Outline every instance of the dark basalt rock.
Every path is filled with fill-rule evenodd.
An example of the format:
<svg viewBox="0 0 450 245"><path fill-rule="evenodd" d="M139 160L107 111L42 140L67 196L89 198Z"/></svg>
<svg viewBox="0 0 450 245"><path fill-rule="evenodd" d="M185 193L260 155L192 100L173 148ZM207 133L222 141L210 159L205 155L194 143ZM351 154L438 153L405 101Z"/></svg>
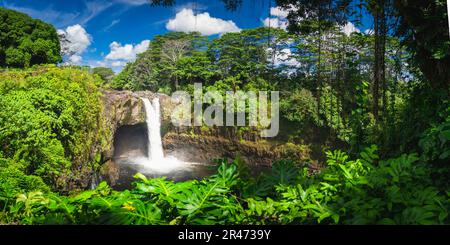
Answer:
<svg viewBox="0 0 450 245"><path fill-rule="evenodd" d="M163 146L167 155L172 155L183 161L211 163L214 159L223 158L233 159L239 157L252 167L270 167L273 161L277 159L281 156L281 152L265 144L258 144L255 142L232 140L221 137L196 135L198 136L192 136L184 134L168 133L163 139Z"/></svg>

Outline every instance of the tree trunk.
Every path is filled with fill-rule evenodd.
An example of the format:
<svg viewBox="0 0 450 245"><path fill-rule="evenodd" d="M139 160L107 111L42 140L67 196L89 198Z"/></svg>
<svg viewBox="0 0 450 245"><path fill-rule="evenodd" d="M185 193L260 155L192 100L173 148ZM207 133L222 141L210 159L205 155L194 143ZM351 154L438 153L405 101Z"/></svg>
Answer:
<svg viewBox="0 0 450 245"><path fill-rule="evenodd" d="M375 38L374 67L374 71L373 92L373 114L376 121L378 121L379 101L379 77L380 79L379 72L379 16L377 7L375 7L374 14L374 32Z"/></svg>
<svg viewBox="0 0 450 245"><path fill-rule="evenodd" d="M387 117L383 114L386 114L388 104L387 97L387 90L388 88L386 78L386 66L385 62L386 44L387 27L386 10L386 5L385 0L380 0L381 9L380 18L380 72L381 76L380 78L382 86L382 104L383 118Z"/></svg>
<svg viewBox="0 0 450 245"><path fill-rule="evenodd" d="M386 19L384 5L384 0L379 0L374 8L375 49L374 58L375 58L374 65L374 72L373 95L373 113L375 121L378 123L379 117L380 84L383 88L386 86L385 81L385 62L384 58L385 54ZM382 94L384 95L385 90ZM384 100L385 95L382 99Z"/></svg>
<svg viewBox="0 0 450 245"><path fill-rule="evenodd" d="M318 34L319 38L318 43L318 54L317 73L317 99L318 111L320 114L321 106L321 90L322 86L321 81L321 64L322 44L322 39L321 41L322 34L321 25L321 21L320 17L319 17L318 22L319 20L318 27L319 27ZM319 12L319 16L320 16L320 11Z"/></svg>

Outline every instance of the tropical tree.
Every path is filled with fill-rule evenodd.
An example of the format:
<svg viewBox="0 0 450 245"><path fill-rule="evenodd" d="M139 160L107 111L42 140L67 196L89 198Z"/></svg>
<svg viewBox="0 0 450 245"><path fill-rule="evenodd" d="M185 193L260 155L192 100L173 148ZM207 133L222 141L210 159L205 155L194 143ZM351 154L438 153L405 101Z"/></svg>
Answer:
<svg viewBox="0 0 450 245"><path fill-rule="evenodd" d="M0 67L16 67L20 68L32 66L38 64L46 64L57 63L61 61L59 39L55 28L51 25L38 20L33 19L27 15L22 13L0 7Z"/></svg>
<svg viewBox="0 0 450 245"><path fill-rule="evenodd" d="M106 83L110 83L113 78L115 75L115 74L111 68L103 67L96 67L92 69L92 73L97 75Z"/></svg>

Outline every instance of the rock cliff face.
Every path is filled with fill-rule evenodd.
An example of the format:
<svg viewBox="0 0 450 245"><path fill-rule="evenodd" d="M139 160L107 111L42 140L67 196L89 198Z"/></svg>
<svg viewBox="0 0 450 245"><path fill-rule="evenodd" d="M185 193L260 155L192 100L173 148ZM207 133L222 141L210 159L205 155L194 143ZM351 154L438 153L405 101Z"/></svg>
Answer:
<svg viewBox="0 0 450 245"><path fill-rule="evenodd" d="M221 158L234 159L239 157L247 163L251 168L258 169L270 167L274 161L281 159L289 159L306 163L310 160L310 151L308 147L302 147L291 144L273 144L268 142L260 141L256 142L231 139L219 136L179 134L170 132L163 137L163 146L165 150L165 154L169 156L174 156L181 160L191 162L211 163L214 159Z"/></svg>
<svg viewBox="0 0 450 245"><path fill-rule="evenodd" d="M171 101L170 97L166 95L154 93L147 91L134 92L128 91L123 91L105 90L102 97L103 109L103 126L106 135L104 136L105 143L101 153L101 159L102 165L100 171L101 178L106 180L113 185L120 176L124 174L122 169L114 162L114 158L117 153L114 148L119 144L121 146L128 144L132 147L142 143L141 153L146 150L146 145L139 141L131 142L134 144L129 144L129 142L114 142L118 139L123 139L123 132L130 131L140 130L143 137L146 138L146 126L145 121L146 117L145 110L142 98L147 98L152 101L156 96L160 100L163 131L168 132L170 123L170 114L175 105ZM140 132L133 132L134 136ZM135 173L130 173L131 176ZM122 137L117 137L119 135Z"/></svg>
<svg viewBox="0 0 450 245"><path fill-rule="evenodd" d="M113 157L114 151L113 143L115 134L118 128L125 125L134 125L145 122L145 113L143 109L143 104L140 98L131 92L129 91L104 91L103 93L102 100L104 108L103 115L105 127L107 133L106 138L108 145L102 154L103 159L109 160Z"/></svg>
<svg viewBox="0 0 450 245"><path fill-rule="evenodd" d="M151 100L157 97L160 99L162 118L164 125L168 125L170 121L170 113L174 105L170 102L170 97L166 95L158 94L147 91L138 92L105 90L103 93L102 99L104 111L103 112L104 123L107 133L106 141L108 142L108 145L102 154L104 160L106 161L111 159L114 154L114 137L119 127L126 126L131 126L145 123L145 118L146 118L144 106L141 98L147 98Z"/></svg>
<svg viewBox="0 0 450 245"><path fill-rule="evenodd" d="M223 158L234 159L239 156L252 167L267 167L271 166L272 161L280 157L281 152L265 144L258 144L254 142L233 140L222 137L199 135L194 136L186 134L167 133L163 139L163 145L166 155L172 155L181 160L191 162L211 163L214 159Z"/></svg>

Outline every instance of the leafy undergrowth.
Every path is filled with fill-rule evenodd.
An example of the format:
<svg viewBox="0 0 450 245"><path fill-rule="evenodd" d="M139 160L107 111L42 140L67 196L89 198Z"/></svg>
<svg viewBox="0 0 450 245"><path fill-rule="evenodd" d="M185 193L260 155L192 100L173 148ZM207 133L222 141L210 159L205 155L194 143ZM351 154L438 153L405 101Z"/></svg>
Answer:
<svg viewBox="0 0 450 245"><path fill-rule="evenodd" d="M415 154L403 155L397 158L383 161L378 159L377 148L373 146L364 150L358 159L352 160L342 151L327 152L327 167L317 175L309 176L307 168L298 168L293 162L281 161L274 163L271 171L264 173L257 177L251 177L246 166L238 160L231 163L221 161L216 174L200 181L194 180L176 183L163 178L149 179L140 174L136 175L137 180L133 189L120 192L112 190L104 181L94 190L86 191L76 196L69 197L37 191L19 195L10 205L5 205L0 220L5 223L36 224L133 224L137 225L152 224L448 224L449 197L450 193L435 188L431 182L429 169Z"/></svg>

